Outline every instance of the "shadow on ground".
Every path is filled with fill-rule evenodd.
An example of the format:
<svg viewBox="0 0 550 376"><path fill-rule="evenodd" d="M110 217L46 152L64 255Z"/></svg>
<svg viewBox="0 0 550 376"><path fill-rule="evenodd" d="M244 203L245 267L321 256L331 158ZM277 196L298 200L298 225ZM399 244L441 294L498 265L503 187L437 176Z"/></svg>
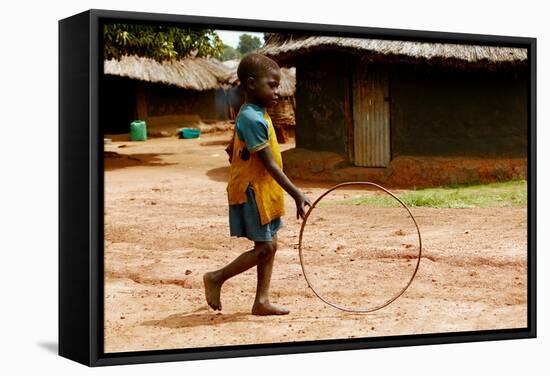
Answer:
<svg viewBox="0 0 550 376"><path fill-rule="evenodd" d="M176 163L170 163L162 162L161 156L173 155L173 153L149 153L133 154L129 155L125 154L120 154L116 152L106 151L104 153L104 171L110 171L133 166L164 166L178 164Z"/></svg>
<svg viewBox="0 0 550 376"><path fill-rule="evenodd" d="M184 328L205 325L213 325L230 322L248 321L248 317L250 316L250 312L237 312L229 314L224 314L220 312L216 313L211 312L207 307L202 307L190 313L174 314L163 319L146 321L142 323L142 325L151 326L157 326L169 328Z"/></svg>

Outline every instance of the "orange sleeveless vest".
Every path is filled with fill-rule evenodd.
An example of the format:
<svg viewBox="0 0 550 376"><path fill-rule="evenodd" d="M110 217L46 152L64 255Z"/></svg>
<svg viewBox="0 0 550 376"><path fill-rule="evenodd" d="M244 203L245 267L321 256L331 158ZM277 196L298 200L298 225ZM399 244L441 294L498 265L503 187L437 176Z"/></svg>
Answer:
<svg viewBox="0 0 550 376"><path fill-rule="evenodd" d="M254 190L257 207L260 215L261 225L265 225L274 219L280 217L285 214L284 203L284 190L269 173L265 168L257 152L251 153L249 160L242 160L238 153L247 145L239 137L235 126L233 140L232 156L228 182L227 187L228 201L229 205L240 204L246 202L246 189L250 183ZM282 169L282 157L274 128L271 119L266 111L264 111L264 116L269 126L269 144L276 163Z"/></svg>

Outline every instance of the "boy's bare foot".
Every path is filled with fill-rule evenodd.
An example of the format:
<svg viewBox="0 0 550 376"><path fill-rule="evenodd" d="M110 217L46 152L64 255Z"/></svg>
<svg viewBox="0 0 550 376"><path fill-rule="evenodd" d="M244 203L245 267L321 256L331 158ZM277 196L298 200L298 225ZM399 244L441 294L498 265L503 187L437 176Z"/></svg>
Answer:
<svg viewBox="0 0 550 376"><path fill-rule="evenodd" d="M220 300L221 284L216 280L214 276L214 272L208 272L203 275L203 279L205 290L205 294L206 300L208 304L212 309L216 310L220 310L222 309Z"/></svg>
<svg viewBox="0 0 550 376"><path fill-rule="evenodd" d="M281 315L288 314L289 310L285 308L280 306L274 305L268 302L263 303L259 303L255 302L252 308L252 314L257 315Z"/></svg>

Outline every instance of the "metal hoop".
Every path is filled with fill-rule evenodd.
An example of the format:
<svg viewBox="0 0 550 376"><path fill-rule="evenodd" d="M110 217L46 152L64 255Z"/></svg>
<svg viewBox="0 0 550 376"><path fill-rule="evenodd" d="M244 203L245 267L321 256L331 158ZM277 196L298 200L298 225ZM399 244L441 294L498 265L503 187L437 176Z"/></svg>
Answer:
<svg viewBox="0 0 550 376"><path fill-rule="evenodd" d="M416 221L409 208L397 196L380 185L370 182L346 182L335 185L320 196L310 207L305 216L301 226L299 237L299 254L300 262L304 277L305 278L309 288L314 292L317 297L327 304L343 311L359 313L370 313L381 309L387 306L400 297L411 284L417 273L422 255L422 244L420 230ZM418 259L413 273L406 286L390 299L381 305L368 309L353 309L330 302L321 296L313 287L308 279L303 260L302 251L302 244L303 232L309 216L316 205L321 199L334 190L346 185L372 185L377 187L394 197L409 213L416 227L419 241L419 246Z"/></svg>

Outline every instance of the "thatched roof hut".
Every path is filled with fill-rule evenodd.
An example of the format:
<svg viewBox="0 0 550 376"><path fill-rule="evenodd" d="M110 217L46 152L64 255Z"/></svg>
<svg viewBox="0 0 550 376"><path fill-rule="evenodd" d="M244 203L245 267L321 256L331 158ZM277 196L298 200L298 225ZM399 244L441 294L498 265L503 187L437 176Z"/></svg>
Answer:
<svg viewBox="0 0 550 376"><path fill-rule="evenodd" d="M236 69L238 69L237 68L239 64L240 60L236 59L230 59L232 60L227 60L222 62L222 64L231 70Z"/></svg>
<svg viewBox="0 0 550 376"><path fill-rule="evenodd" d="M393 167L401 158L428 157L438 158L475 157L524 158L526 154L526 132L528 121L528 49L486 45L324 36L316 36L266 33L266 45L257 51L276 60L280 65L296 67L296 96L295 122L296 148L313 152L337 153L349 166L387 168L384 177L397 172ZM302 156L297 158L306 170L311 164ZM441 171L443 180L447 179L445 171ZM297 176L305 169L297 168Z"/></svg>
<svg viewBox="0 0 550 376"><path fill-rule="evenodd" d="M134 79L142 81L172 85L186 89L201 91L220 88L225 84L229 71L224 65L215 60L195 57L190 57L178 60L160 62L150 58L124 55L120 60L113 59L104 61L104 73L108 75L112 75Z"/></svg>
<svg viewBox="0 0 550 376"><path fill-rule="evenodd" d="M180 127L203 122L214 122L228 119L228 114L226 92L229 69L216 59L192 57L171 61L160 62L150 58L131 55L125 55L119 60L113 59L104 61L103 99L105 114L110 114L103 120L106 128L115 131L126 131L129 123L134 119L146 120L148 128L156 128L171 132Z"/></svg>
<svg viewBox="0 0 550 376"><path fill-rule="evenodd" d="M299 36L288 34L277 34L267 33L265 37L267 43L258 52L274 58L284 64L292 57L309 52L335 49L364 56L369 55L371 59L382 58L400 62L413 59L430 63L447 64L458 66L499 66L513 64L526 65L528 56L526 48L518 48L494 46L447 43L434 43L410 41L326 36Z"/></svg>

